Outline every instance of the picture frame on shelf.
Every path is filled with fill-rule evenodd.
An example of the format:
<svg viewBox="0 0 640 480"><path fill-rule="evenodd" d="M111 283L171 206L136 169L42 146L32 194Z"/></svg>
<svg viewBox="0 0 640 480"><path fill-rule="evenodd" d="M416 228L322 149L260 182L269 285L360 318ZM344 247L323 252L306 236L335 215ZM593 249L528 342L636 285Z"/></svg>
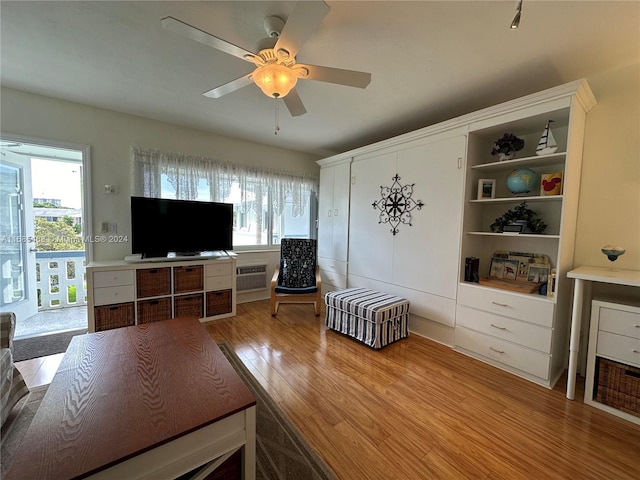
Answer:
<svg viewBox="0 0 640 480"><path fill-rule="evenodd" d="M490 277L507 280L516 280L519 265L517 260L513 260L493 257L491 261L489 276Z"/></svg>
<svg viewBox="0 0 640 480"><path fill-rule="evenodd" d="M479 179L478 181L477 200L488 199L494 199L496 192L496 179Z"/></svg>
<svg viewBox="0 0 640 480"><path fill-rule="evenodd" d="M529 267L528 282L535 283L543 283L548 281L550 269L549 265L533 265Z"/></svg>
<svg viewBox="0 0 640 480"><path fill-rule="evenodd" d="M540 179L540 196L550 196L561 195L563 190L563 171L558 172L541 174Z"/></svg>

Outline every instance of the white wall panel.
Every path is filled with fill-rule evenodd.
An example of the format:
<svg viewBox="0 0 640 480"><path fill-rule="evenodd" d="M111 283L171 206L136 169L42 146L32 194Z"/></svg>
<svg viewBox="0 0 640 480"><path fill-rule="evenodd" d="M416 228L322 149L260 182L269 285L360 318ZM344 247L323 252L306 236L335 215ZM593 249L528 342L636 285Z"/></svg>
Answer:
<svg viewBox="0 0 640 480"><path fill-rule="evenodd" d="M389 231L389 225L379 223L380 210L374 209L373 203L381 198L380 187L389 183L396 172L396 153L389 153L353 162L351 170L352 179L351 192L349 242L349 274L390 281L392 273L393 236Z"/></svg>
<svg viewBox="0 0 640 480"><path fill-rule="evenodd" d="M424 207L411 211L411 225L401 224L394 240L392 283L433 294L455 299L458 280L458 268L464 176L463 161L465 150L465 136L458 137L421 145L398 152L398 172L402 186L414 184L412 198L424 202Z"/></svg>

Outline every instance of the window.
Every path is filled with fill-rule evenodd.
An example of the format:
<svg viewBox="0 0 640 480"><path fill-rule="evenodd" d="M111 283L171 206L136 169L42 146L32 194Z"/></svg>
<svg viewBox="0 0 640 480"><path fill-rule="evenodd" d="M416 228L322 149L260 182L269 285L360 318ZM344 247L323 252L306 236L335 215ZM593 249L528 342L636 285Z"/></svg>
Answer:
<svg viewBox="0 0 640 480"><path fill-rule="evenodd" d="M316 238L315 229L317 210L316 200L317 178L304 175L241 166L209 159L138 149L132 146L133 177L132 194L151 197L226 202L234 204L234 248L239 249L277 245L283 237Z"/></svg>

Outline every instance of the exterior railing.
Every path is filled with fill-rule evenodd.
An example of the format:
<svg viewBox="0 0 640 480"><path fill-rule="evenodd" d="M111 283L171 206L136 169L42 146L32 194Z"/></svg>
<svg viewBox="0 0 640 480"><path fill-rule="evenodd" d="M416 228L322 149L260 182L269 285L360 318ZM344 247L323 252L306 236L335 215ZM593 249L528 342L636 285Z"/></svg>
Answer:
<svg viewBox="0 0 640 480"><path fill-rule="evenodd" d="M38 294L38 311L48 310L67 307L86 305L87 301L86 276L86 266L85 251L48 251L36 252L36 274Z"/></svg>

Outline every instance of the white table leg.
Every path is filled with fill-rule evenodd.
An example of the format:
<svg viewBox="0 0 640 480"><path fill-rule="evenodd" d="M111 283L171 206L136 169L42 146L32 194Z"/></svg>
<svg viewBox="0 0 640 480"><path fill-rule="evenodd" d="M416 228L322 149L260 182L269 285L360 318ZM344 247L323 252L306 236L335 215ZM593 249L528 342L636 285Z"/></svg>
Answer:
<svg viewBox="0 0 640 480"><path fill-rule="evenodd" d="M577 369L580 335L582 319L582 312L584 292L584 280L580 279L575 279L572 317L570 334L569 363L567 377L567 386L566 397L573 401L575 394L575 388Z"/></svg>

